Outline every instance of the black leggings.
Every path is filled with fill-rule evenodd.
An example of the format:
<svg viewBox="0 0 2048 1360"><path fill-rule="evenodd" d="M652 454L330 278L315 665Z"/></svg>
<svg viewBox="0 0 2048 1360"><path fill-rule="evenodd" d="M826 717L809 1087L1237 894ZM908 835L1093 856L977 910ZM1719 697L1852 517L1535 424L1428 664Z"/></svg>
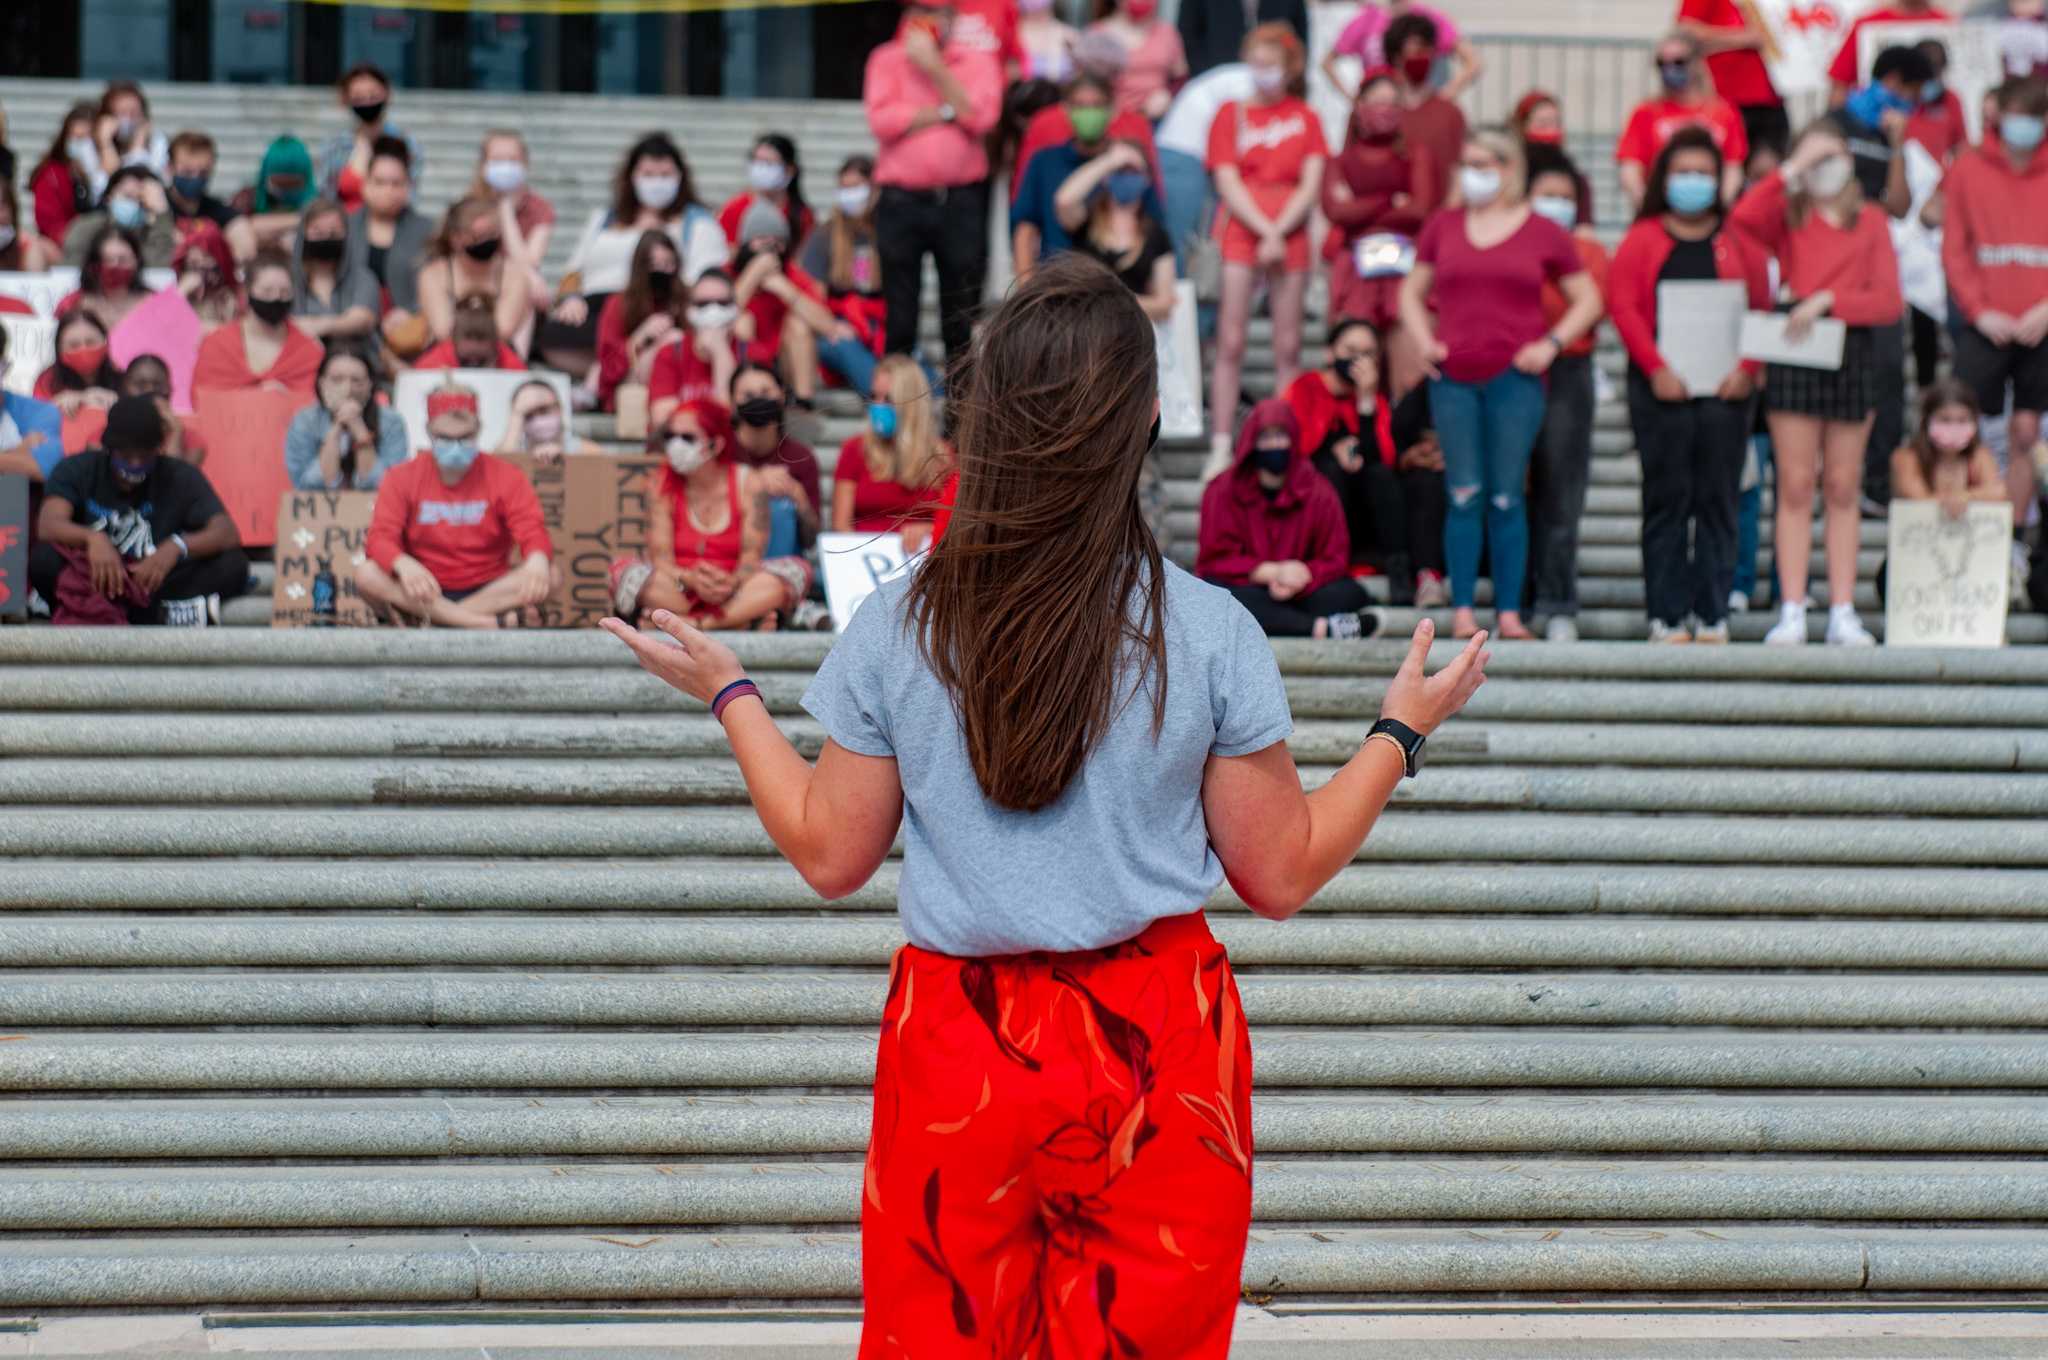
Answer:
<svg viewBox="0 0 2048 1360"><path fill-rule="evenodd" d="M1229 590L1258 622L1268 637L1312 637L1316 620L1336 614L1354 612L1368 607L1370 600L1363 586L1346 576L1307 594L1285 601L1275 600L1264 586L1228 586Z"/></svg>
<svg viewBox="0 0 2048 1360"><path fill-rule="evenodd" d="M1331 450L1317 452L1312 461L1337 493L1350 537L1352 563L1369 565L1390 578L1397 592L1412 585L1413 573L1426 570L1444 573L1443 538L1447 504L1443 472L1415 469L1398 473L1369 452L1358 472L1346 472Z"/></svg>

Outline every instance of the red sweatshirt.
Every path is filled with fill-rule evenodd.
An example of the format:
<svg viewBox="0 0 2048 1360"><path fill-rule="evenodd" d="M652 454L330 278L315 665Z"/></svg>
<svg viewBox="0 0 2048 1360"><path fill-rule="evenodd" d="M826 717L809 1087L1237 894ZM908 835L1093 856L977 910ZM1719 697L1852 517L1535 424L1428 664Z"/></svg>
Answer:
<svg viewBox="0 0 2048 1360"><path fill-rule="evenodd" d="M377 493L365 550L370 559L389 574L401 553L411 555L433 574L443 591L467 591L489 583L507 571L513 546L526 556L552 556L552 548L536 493L523 473L510 462L482 453L461 480L452 487L445 484L432 457L423 453L388 471Z"/></svg>
<svg viewBox="0 0 2048 1360"><path fill-rule="evenodd" d="M1835 296L1829 315L1851 326L1881 326L1900 322L1904 312L1898 266L1885 213L1873 204L1863 203L1856 221L1847 231L1836 227L1818 210L1811 211L1802 225L1793 229L1787 219L1788 193L1781 173L1775 171L1740 198L1729 219L1732 226L1755 249L1778 260L1785 286L1801 301L1825 289Z"/></svg>
<svg viewBox="0 0 2048 1360"><path fill-rule="evenodd" d="M1607 296L1609 312L1633 364L1648 376L1670 366L1657 348L1657 291L1659 276L1675 245L1661 218L1637 220L1616 251L1608 277ZM1761 311L1770 310L1768 275L1761 257L1725 226L1711 238L1717 276L1724 280L1738 280L1747 284L1750 308ZM1762 365L1747 362L1744 367L1756 374Z"/></svg>
<svg viewBox="0 0 2048 1360"><path fill-rule="evenodd" d="M1973 323L1983 312L1992 310L2018 317L2048 297L2048 154L2035 153L2024 170L2015 173L2003 149L1988 147L1961 153L1943 181L1943 194L1948 206L1941 255L1951 291L1966 318Z"/></svg>
<svg viewBox="0 0 2048 1360"><path fill-rule="evenodd" d="M1204 492L1201 507L1196 575L1205 580L1224 585L1249 585L1252 571L1265 563L1299 560L1312 572L1306 595L1349 574L1350 542L1342 506L1330 484L1300 452L1299 426L1286 400L1270 398L1258 404L1239 433L1233 470L1215 478ZM1297 453L1280 493L1270 499L1262 492L1250 460L1260 432L1272 427L1284 428L1295 441Z"/></svg>
<svg viewBox="0 0 2048 1360"><path fill-rule="evenodd" d="M1333 261L1361 236L1384 231L1412 236L1441 204L1446 189L1444 171L1426 145L1409 150L1395 142L1365 141L1353 130L1340 153L1331 161L1324 176L1322 211L1336 229L1327 234L1324 255ZM1350 196L1340 199L1333 191L1341 183ZM1408 201L1396 208L1393 199L1406 194Z"/></svg>

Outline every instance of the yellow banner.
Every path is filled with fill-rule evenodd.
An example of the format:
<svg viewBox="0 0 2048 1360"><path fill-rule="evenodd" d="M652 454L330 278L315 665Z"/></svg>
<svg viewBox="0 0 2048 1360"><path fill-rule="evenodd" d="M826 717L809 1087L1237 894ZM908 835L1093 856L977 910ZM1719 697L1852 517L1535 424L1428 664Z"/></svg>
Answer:
<svg viewBox="0 0 2048 1360"><path fill-rule="evenodd" d="M488 15L594 16L669 14L766 8L803 7L816 4L859 3L863 0L301 0L302 3L390 11L418 11Z"/></svg>

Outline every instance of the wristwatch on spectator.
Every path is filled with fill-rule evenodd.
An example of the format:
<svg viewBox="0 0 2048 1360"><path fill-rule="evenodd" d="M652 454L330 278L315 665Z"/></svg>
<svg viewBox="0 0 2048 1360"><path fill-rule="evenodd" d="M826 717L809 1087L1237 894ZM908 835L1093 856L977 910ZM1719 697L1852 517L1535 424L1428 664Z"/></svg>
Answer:
<svg viewBox="0 0 2048 1360"><path fill-rule="evenodd" d="M1370 730L1366 739L1367 743L1377 739L1390 741L1400 749L1404 763L1404 777L1413 778L1417 776L1424 762L1425 736L1395 719L1382 718Z"/></svg>
<svg viewBox="0 0 2048 1360"><path fill-rule="evenodd" d="M942 102L937 108L937 114L940 121L950 124L957 119L957 110L950 102Z"/></svg>

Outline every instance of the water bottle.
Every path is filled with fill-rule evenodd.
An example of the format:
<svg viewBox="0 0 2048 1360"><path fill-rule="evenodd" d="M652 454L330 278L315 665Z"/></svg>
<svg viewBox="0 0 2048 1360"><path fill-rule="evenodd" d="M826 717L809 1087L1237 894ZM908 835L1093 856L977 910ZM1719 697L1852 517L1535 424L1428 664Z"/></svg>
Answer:
<svg viewBox="0 0 2048 1360"><path fill-rule="evenodd" d="M318 569L312 581L312 615L311 626L332 628L337 624L338 585L329 558L318 558Z"/></svg>

